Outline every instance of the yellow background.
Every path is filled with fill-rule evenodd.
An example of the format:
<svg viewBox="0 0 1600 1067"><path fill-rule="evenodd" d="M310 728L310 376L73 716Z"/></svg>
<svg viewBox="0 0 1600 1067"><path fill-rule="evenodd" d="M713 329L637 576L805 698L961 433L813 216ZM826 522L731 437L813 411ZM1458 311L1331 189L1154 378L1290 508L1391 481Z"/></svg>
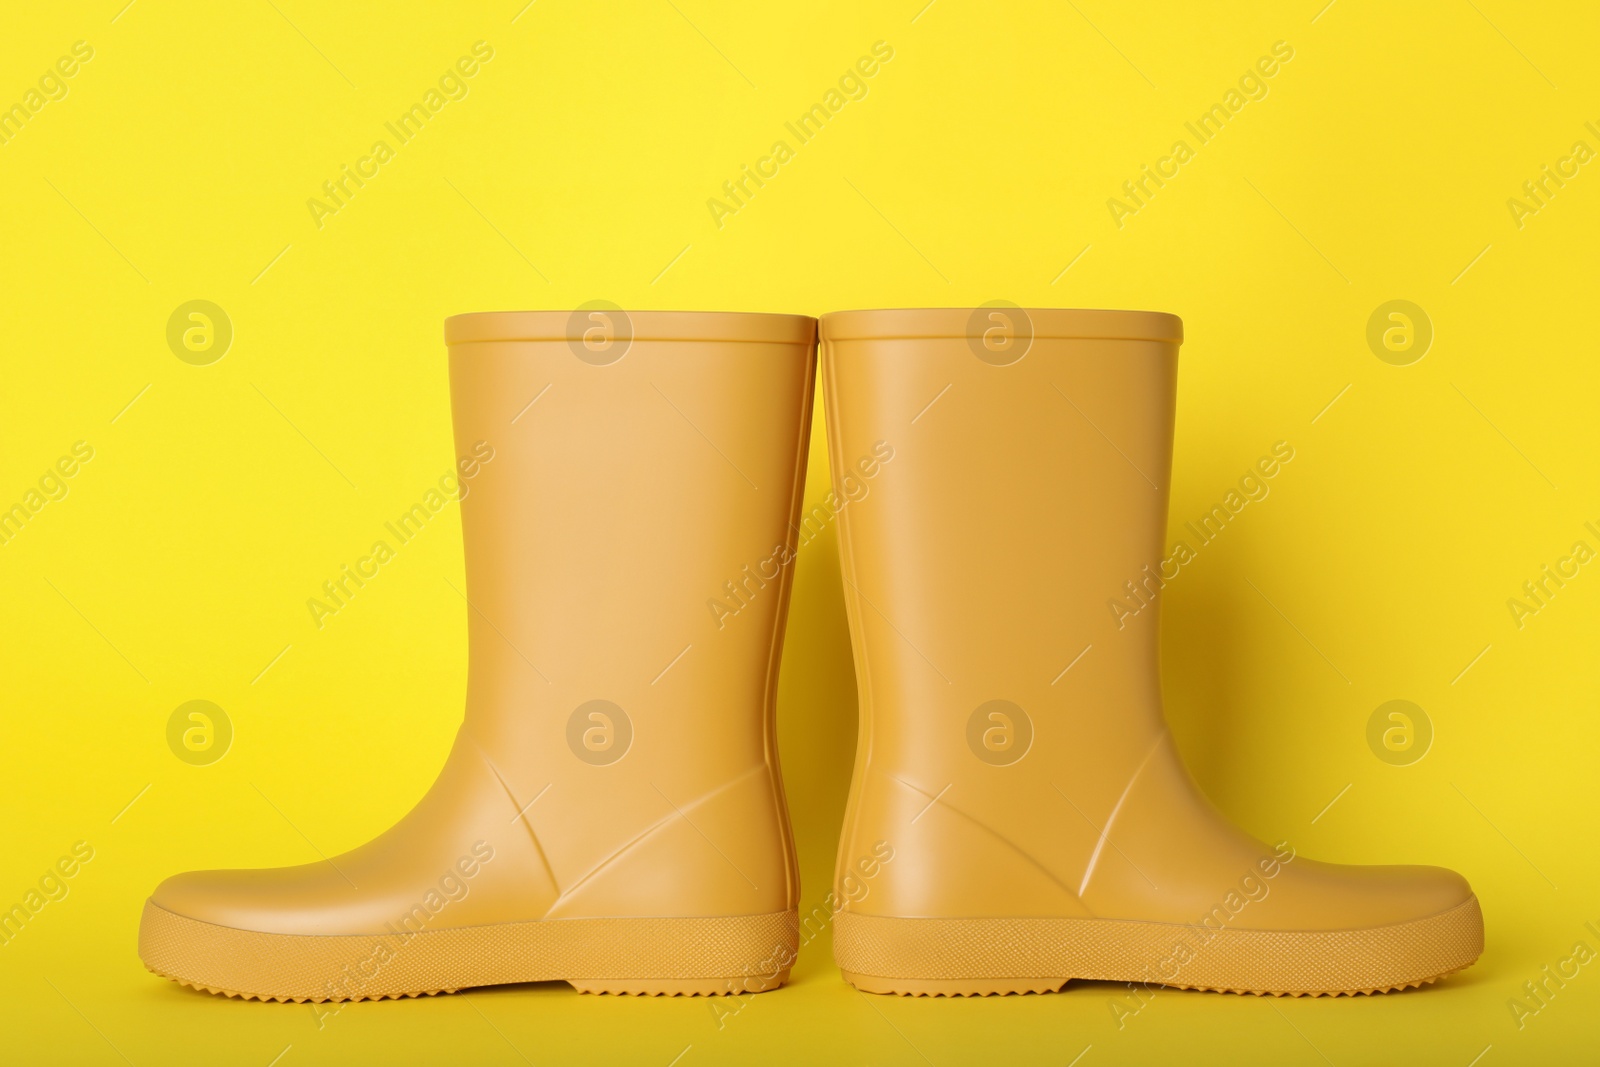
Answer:
<svg viewBox="0 0 1600 1067"><path fill-rule="evenodd" d="M1590 564L1519 631L1505 603L1600 521L1593 317L1600 166L1591 162L1519 230L1505 202L1600 125L1595 15L1583 4L1441 3L981 4L960 0L775 5L712 0L356 5L104 2L11 6L0 39L0 104L18 100L79 39L95 54L0 152L4 255L0 255L0 506L10 507L79 439L96 454L0 553L2 903L15 901L77 840L96 857L0 952L1 1056L16 1062L252 1064L498 1062L1140 1063L1553 1063L1600 1044L1600 964L1591 964L1519 1030L1506 1002L1600 926L1596 824L1599 565ZM1184 317L1173 527L1209 508L1278 440L1297 456L1165 593L1165 687L1179 743L1205 789L1249 831L1327 860L1442 863L1464 871L1483 899L1489 947L1477 967L1420 993L1329 1002L1164 992L1118 1029L1111 986L1077 983L1061 995L964 1001L866 998L838 981L825 938L806 949L788 990L740 1003L587 998L557 984L347 1007L319 1030L312 1009L199 996L145 973L134 951L139 905L159 879L184 868L293 864L351 847L386 827L426 789L457 726L465 678L460 531L453 508L319 632L304 603L452 463L441 319L465 310L573 306L599 297L632 307L792 311L981 303L1159 308ZM801 555L779 700L784 766L802 852L806 907L826 891L852 754L854 691L832 532ZM305 204L481 39L494 60L320 230ZM1105 202L1158 157L1280 39L1295 58L1140 211L1117 228ZM189 767L166 747L167 716L192 698L224 707L236 737L220 763ZM1396 297L1424 307L1436 337L1420 363L1391 367L1366 346L1368 314ZM167 316L196 297L225 308L236 337L219 363L191 367L167 349ZM1420 763L1391 767L1367 748L1367 717L1391 698L1423 707L1436 735ZM808 145L783 130L880 39L895 55ZM782 137L796 157L719 229L705 202ZM818 419L807 498L829 484Z"/></svg>

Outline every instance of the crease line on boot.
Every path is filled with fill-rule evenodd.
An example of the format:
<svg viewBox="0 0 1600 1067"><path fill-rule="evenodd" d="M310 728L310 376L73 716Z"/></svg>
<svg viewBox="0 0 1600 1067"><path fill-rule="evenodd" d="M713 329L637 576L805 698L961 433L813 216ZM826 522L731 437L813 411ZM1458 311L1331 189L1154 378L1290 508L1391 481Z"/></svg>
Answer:
<svg viewBox="0 0 1600 1067"><path fill-rule="evenodd" d="M1038 870L1088 911L1087 906L1082 904L1081 897L1072 888L1025 850L995 829L947 801L943 801L943 807L964 819L1015 853ZM887 772L880 772L893 781L931 800L939 799L923 789Z"/></svg>
<svg viewBox="0 0 1600 1067"><path fill-rule="evenodd" d="M767 768L764 761L742 773L683 805L677 805L675 810L659 819L588 871L558 896L551 906L551 910L568 900L582 887L646 840L683 815L682 810L691 810L713 799Z"/></svg>
<svg viewBox="0 0 1600 1067"><path fill-rule="evenodd" d="M1133 787L1151 759L1169 735L1164 723L1148 751L1130 776L1122 792L1110 813L1103 829L1099 830L1099 838L1089 860L1077 894L1081 901L1085 894L1102 852L1117 818Z"/></svg>

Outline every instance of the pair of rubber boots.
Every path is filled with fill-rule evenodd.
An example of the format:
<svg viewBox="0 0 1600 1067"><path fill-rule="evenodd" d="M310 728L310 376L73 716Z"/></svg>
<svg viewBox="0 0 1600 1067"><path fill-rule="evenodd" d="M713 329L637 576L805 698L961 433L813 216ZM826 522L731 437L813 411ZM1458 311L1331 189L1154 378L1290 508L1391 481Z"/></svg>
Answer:
<svg viewBox="0 0 1600 1067"><path fill-rule="evenodd" d="M844 978L863 991L911 995L1054 991L1073 978L1279 994L1373 993L1427 982L1471 964L1483 947L1479 903L1460 875L1432 867L1328 865L1259 842L1229 825L1191 784L1162 719L1156 597L1146 565L1163 558L1181 322L1170 314L996 308L835 313L819 324L833 492L802 514L818 323L801 316L607 311L471 314L447 320L455 440L462 466L470 663L464 722L438 781L409 814L375 841L327 861L286 869L191 872L163 881L143 910L139 952L151 971L211 992L285 1000L349 1000L430 993L500 983L561 979L589 993L702 994L757 992L782 985L798 952L800 890L773 723L785 614L800 542L836 524L861 709L854 775L830 903L808 913L810 935L829 923ZM1132 581L1150 605L1132 617L1106 608Z"/></svg>

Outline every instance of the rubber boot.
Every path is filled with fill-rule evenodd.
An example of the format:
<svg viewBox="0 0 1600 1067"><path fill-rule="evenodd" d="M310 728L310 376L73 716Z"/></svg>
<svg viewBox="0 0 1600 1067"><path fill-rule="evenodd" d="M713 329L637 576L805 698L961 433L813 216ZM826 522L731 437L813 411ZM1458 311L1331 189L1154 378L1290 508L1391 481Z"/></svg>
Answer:
<svg viewBox="0 0 1600 1067"><path fill-rule="evenodd" d="M773 734L774 700L811 411L815 321L799 316L598 311L470 314L446 321L455 440L460 461L469 669L464 720L438 780L410 813L372 842L326 861L286 869L199 871L164 880L144 908L138 948L151 971L210 992L278 1000L361 1000L539 980L564 980L585 993L709 994L765 991L785 982L796 948L798 875Z"/></svg>
<svg viewBox="0 0 1600 1067"><path fill-rule="evenodd" d="M921 996L1054 991L1073 978L1271 994L1383 992L1431 981L1471 964L1482 950L1482 915L1467 882L1451 871L1421 866L1335 866L1299 856L1290 842L1269 847L1228 824L1195 787L1175 751L1161 708L1158 645L1160 587L1174 576L1165 534L1181 324L1174 315L1108 311L1033 311L1004 306L960 310L847 312L821 320L829 444L836 473L886 441L896 456L865 497L841 511L839 547L862 711L854 775L838 857L835 955L846 979L863 991Z"/></svg>

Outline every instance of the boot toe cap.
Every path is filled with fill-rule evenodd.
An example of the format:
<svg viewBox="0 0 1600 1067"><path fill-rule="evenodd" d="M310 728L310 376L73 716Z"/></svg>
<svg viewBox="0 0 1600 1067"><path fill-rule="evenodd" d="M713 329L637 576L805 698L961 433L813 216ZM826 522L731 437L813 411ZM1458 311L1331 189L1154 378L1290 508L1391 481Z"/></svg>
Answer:
<svg viewBox="0 0 1600 1067"><path fill-rule="evenodd" d="M236 929L281 933L323 933L327 918L341 911L342 895L337 889L338 875L324 863L298 867L255 870L201 870L174 875L161 882L150 896L151 904L182 917Z"/></svg>
<svg viewBox="0 0 1600 1067"><path fill-rule="evenodd" d="M1290 868L1296 877L1278 897L1281 925L1291 928L1351 929L1391 925L1430 918L1455 909L1475 897L1469 883L1461 874L1447 868L1417 865L1342 865L1300 858Z"/></svg>

